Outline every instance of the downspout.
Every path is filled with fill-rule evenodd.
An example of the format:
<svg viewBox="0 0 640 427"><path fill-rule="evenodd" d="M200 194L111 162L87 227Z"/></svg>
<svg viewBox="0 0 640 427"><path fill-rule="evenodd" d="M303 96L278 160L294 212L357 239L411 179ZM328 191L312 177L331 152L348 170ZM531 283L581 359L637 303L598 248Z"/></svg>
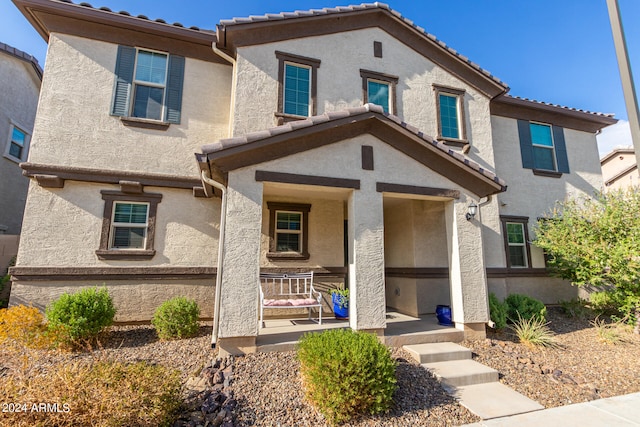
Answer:
<svg viewBox="0 0 640 427"><path fill-rule="evenodd" d="M231 94L229 115L228 138L232 135L235 101L235 89L237 86L236 66L237 62L236 59L225 52L221 50L217 47L217 40L212 43L212 48L214 53L218 55L227 61L232 64L232 77ZM219 35L221 32L220 27L218 33Z"/></svg>
<svg viewBox="0 0 640 427"><path fill-rule="evenodd" d="M222 194L221 211L219 235L219 243L216 274L216 283L214 307L213 330L211 343L213 348L215 348L218 338L220 314L220 303L222 271L225 229L226 217L226 208L227 196L226 187L222 184L208 177L205 173L205 171L201 171L201 177L202 181L211 186L220 190Z"/></svg>
<svg viewBox="0 0 640 427"><path fill-rule="evenodd" d="M479 208L486 205L490 203L492 199L492 195L488 195L484 201L481 201L482 197L478 202ZM486 323L490 328L495 329L495 323L491 320L490 316L490 312L489 315L489 319ZM487 299L487 307L489 306L488 301ZM488 282L487 284L487 290L488 288ZM488 299L488 295L487 293L487 297Z"/></svg>

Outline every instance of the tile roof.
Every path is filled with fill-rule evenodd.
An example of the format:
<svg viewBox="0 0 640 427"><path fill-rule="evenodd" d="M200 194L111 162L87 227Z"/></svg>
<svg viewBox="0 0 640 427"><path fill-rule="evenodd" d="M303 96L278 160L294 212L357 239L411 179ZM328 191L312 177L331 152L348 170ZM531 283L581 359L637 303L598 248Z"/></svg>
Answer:
<svg viewBox="0 0 640 427"><path fill-rule="evenodd" d="M153 20L144 15L140 15L134 16L128 12L124 10L116 12L107 7L95 7L88 3L87 2L75 3L71 0L54 0L63 3L72 4L72 5L85 7L87 8L120 15L143 20L171 26L181 28L197 31L208 33L215 33L215 31L211 30L202 29L196 26L185 27L184 25L178 22L175 22L171 24L166 22L164 19L157 19Z"/></svg>
<svg viewBox="0 0 640 427"><path fill-rule="evenodd" d="M598 116L608 118L613 118L615 114L609 113L593 112L586 110L578 109L570 107L557 104L549 103L542 101L533 100L526 98L505 94L501 96L504 98L540 105L538 106L543 106L559 108L570 111Z"/></svg>
<svg viewBox="0 0 640 427"><path fill-rule="evenodd" d="M0 42L0 52L3 52L22 60L23 60L31 64L34 69L40 80L42 80L43 71L39 64L37 59L33 56L25 52L4 43Z"/></svg>
<svg viewBox="0 0 640 427"><path fill-rule="evenodd" d="M434 35L427 32L424 28L417 25L412 21L393 9L387 4L379 2L373 3L363 3L359 5L353 5L341 7L305 10L300 10L292 12L283 12L276 14L254 15L244 18L234 18L227 20L221 20L220 25L225 26L229 26L270 21L278 21L316 16L338 14L375 9L381 9L387 11L400 20L422 34L459 59L506 89L508 89L508 85L492 74L475 63L465 56L448 46Z"/></svg>
<svg viewBox="0 0 640 427"><path fill-rule="evenodd" d="M323 123L351 117L353 118L370 113L376 113L407 130L419 138L425 143L433 147L501 186L505 191L507 183L492 172L480 166L479 164L441 142L434 139L413 126L404 122L397 116L384 112L383 107L373 104L367 104L363 106L327 113L302 120L289 122L283 125L251 133L237 137L222 139L214 143L205 145L201 147L203 155L223 151L230 148L269 138L274 136L292 132L296 130L306 128Z"/></svg>

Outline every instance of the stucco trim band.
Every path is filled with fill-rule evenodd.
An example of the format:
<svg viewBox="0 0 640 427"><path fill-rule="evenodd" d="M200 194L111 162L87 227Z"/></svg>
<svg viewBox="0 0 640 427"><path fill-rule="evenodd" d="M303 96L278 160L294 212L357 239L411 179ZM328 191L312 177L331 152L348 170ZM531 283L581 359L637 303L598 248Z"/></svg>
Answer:
<svg viewBox="0 0 640 427"><path fill-rule="evenodd" d="M352 179L305 175L257 170L255 174L255 180L259 182L270 182L320 186L356 189L360 189L360 180Z"/></svg>
<svg viewBox="0 0 640 427"><path fill-rule="evenodd" d="M448 267L433 267L419 268L397 267L385 267L385 276L388 277L415 278L449 278L449 271Z"/></svg>
<svg viewBox="0 0 640 427"><path fill-rule="evenodd" d="M146 266L144 267L12 267L9 272L13 280L24 281L45 281L72 280L76 281L89 280L119 280L142 279L215 279L216 267L156 267Z"/></svg>
<svg viewBox="0 0 640 427"><path fill-rule="evenodd" d="M545 268L486 268L487 278L495 278L518 277L552 277L552 276L549 270Z"/></svg>
<svg viewBox="0 0 640 427"><path fill-rule="evenodd" d="M395 184L391 183L377 182L376 187L377 192L399 193L404 194L409 194L431 196L451 198L456 199L460 199L460 191L456 190L437 188Z"/></svg>
<svg viewBox="0 0 640 427"><path fill-rule="evenodd" d="M177 176L171 175L97 169L56 165L39 164L26 162L20 164L24 176L36 178L39 183L43 181L44 186L52 186L47 184L55 182L58 185L65 180L99 183L118 184L122 181L126 181L137 182L144 186L164 187L186 189L193 191L194 187L201 187L201 183L200 179L193 177ZM43 175L46 179L42 179Z"/></svg>

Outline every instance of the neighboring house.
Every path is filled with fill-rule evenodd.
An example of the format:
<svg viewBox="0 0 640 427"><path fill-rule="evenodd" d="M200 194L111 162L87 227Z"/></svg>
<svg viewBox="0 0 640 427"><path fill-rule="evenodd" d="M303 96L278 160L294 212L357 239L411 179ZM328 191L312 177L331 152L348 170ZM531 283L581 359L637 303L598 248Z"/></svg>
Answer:
<svg viewBox="0 0 640 427"><path fill-rule="evenodd" d="M640 177L636 160L634 146L620 146L615 148L609 153L600 159L605 191L623 189L628 187L640 185Z"/></svg>
<svg viewBox="0 0 640 427"><path fill-rule="evenodd" d="M589 193L602 186L595 132L617 121L609 116L509 96L507 85L380 3L221 21L216 33L56 0L13 0L49 44L42 95L30 161L22 166L32 181L27 202L23 237L16 267L11 271L15 281L12 303L31 302L42 307L62 292L105 283L118 306L118 321L148 320L159 303L177 294L195 297L207 317L214 315L214 294L219 292L218 346L229 352L252 351L258 334L258 280L260 272L314 271L324 287L346 281L351 289L350 326L359 330L384 331L387 307L412 315L432 313L438 304L451 304L455 325L470 337L483 337L488 316L488 294L526 293L549 302L571 298L578 292L567 283L547 276L542 250L530 244L536 219L570 193Z"/></svg>
<svg viewBox="0 0 640 427"><path fill-rule="evenodd" d="M27 193L30 179L24 177L18 164L27 160L42 78L42 70L34 57L20 50L0 42L0 206L0 275L4 274L10 261L17 253L18 243Z"/></svg>
<svg viewBox="0 0 640 427"><path fill-rule="evenodd" d="M29 181L22 174L19 163L27 161L29 146L35 119L42 77L42 70L34 57L22 51L3 43L0 43L0 118L0 150L2 157L0 164L0 233L16 235L20 233L22 219Z"/></svg>

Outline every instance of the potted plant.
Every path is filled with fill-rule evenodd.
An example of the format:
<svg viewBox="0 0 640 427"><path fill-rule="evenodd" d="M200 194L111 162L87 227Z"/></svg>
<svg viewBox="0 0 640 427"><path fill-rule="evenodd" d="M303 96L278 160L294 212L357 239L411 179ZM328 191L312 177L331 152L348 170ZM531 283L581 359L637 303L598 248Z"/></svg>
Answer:
<svg viewBox="0 0 640 427"><path fill-rule="evenodd" d="M332 298L333 308L334 314L336 319L348 319L349 315L349 289L342 287L343 288L333 289L330 291Z"/></svg>

